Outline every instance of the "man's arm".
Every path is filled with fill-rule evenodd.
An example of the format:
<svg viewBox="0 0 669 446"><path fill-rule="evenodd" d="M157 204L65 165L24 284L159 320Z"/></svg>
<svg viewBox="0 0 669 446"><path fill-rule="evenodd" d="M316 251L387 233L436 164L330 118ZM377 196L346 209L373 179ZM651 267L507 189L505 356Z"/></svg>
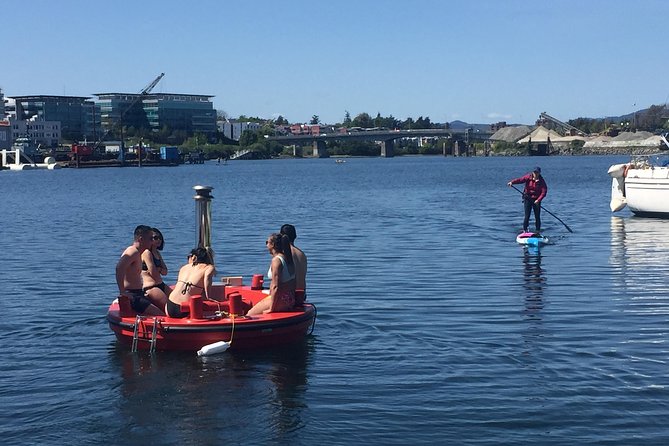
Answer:
<svg viewBox="0 0 669 446"><path fill-rule="evenodd" d="M119 294L124 294L125 288L125 280L126 272L130 265L130 257L124 252L121 257L117 263L116 268L116 277L117 285L119 290Z"/></svg>

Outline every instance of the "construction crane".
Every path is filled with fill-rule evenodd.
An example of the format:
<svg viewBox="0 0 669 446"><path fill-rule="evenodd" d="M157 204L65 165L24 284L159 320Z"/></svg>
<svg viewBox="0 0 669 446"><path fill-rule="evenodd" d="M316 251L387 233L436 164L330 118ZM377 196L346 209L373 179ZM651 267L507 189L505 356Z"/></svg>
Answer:
<svg viewBox="0 0 669 446"><path fill-rule="evenodd" d="M145 96L149 94L164 76L164 73L160 73L154 80L138 93L138 94L122 112L119 117L119 122L121 126L121 132L123 132L123 119L126 115L139 101L144 99ZM113 126L110 125L109 127L96 144L94 148L96 150L98 149L104 140L112 130ZM119 159L124 161L124 152L123 137L121 133L121 143L119 151Z"/></svg>
<svg viewBox="0 0 669 446"><path fill-rule="evenodd" d="M547 121L551 122L559 126L563 129L569 132L574 132L577 134L584 135L586 133L577 128L561 121L551 116L544 112L540 113L540 120Z"/></svg>

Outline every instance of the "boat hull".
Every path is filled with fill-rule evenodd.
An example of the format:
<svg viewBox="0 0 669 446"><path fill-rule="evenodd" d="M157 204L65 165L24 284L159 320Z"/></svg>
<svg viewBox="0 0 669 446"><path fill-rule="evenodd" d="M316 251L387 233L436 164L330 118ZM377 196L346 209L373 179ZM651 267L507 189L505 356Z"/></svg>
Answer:
<svg viewBox="0 0 669 446"><path fill-rule="evenodd" d="M200 318L177 319L164 316L150 316L137 318L136 314L128 314L127 309L122 310L117 299L109 307L107 318L110 328L121 343L129 347L133 345L136 323L139 341L135 344L137 349L145 350L151 348L151 338L155 339L154 350L168 350L197 351L206 345L221 341L231 342L230 350L242 350L263 348L297 342L305 337L313 328L317 311L314 306L307 303L291 312L271 313L252 317L240 316L232 316L225 314L229 309L228 303L225 299L220 302L205 301ZM246 287L228 290L242 293L244 302L249 306L266 297L264 293L251 290ZM152 335L155 324L155 337Z"/></svg>
<svg viewBox="0 0 669 446"><path fill-rule="evenodd" d="M613 207L613 201L622 202L636 215L641 216L669 218L669 167L655 166L641 169L629 168L621 175L616 171L613 176L612 195L612 203L611 208L614 212L625 207Z"/></svg>
<svg viewBox="0 0 669 446"><path fill-rule="evenodd" d="M642 170L630 169L625 180L626 201L627 205L634 214L641 216L648 216L669 217L669 168L658 168L654 169L646 169Z"/></svg>

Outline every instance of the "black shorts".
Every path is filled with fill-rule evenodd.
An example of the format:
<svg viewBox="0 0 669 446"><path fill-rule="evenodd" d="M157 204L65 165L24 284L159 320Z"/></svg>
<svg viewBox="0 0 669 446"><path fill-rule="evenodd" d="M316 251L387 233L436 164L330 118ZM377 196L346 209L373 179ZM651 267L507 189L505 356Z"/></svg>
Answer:
<svg viewBox="0 0 669 446"><path fill-rule="evenodd" d="M152 304L150 300L144 296L144 291L141 289L129 289L125 291L130 295L130 301L131 307L134 311L138 313L142 313Z"/></svg>

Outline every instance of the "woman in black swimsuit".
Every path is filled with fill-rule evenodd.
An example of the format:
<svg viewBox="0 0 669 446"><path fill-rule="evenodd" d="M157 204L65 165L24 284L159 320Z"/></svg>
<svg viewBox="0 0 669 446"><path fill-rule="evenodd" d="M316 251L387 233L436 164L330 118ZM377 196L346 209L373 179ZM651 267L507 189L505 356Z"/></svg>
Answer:
<svg viewBox="0 0 669 446"><path fill-rule="evenodd" d="M174 318L183 318L188 316L188 312L181 312L181 304L189 302L190 297L196 295L200 295L206 298L213 281L213 277L216 273L213 261L208 251L204 248L197 248L192 251L187 264L181 267L178 276L177 282L166 303L165 310L167 315Z"/></svg>
<svg viewBox="0 0 669 446"><path fill-rule="evenodd" d="M159 308L164 308L171 290L164 282L162 277L169 273L162 256L161 252L164 247L164 239L161 231L156 228L152 228L153 234L153 241L150 249L145 250L142 254L142 268L143 290L146 296L151 302Z"/></svg>

